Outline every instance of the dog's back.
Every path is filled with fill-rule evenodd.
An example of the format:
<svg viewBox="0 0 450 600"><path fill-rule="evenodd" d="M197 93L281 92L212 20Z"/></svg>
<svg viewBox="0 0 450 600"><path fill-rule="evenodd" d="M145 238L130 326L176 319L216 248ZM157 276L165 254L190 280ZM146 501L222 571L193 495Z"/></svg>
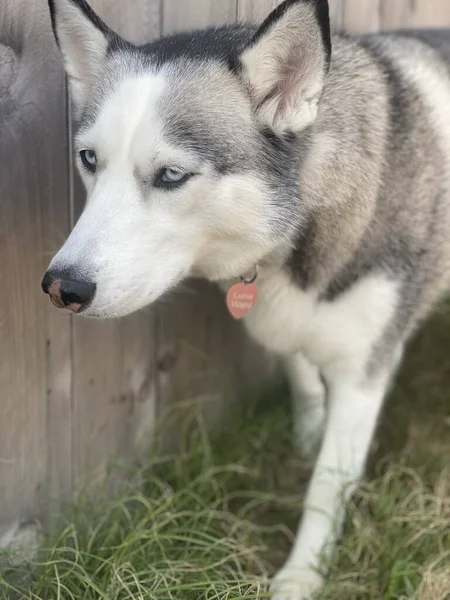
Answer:
<svg viewBox="0 0 450 600"><path fill-rule="evenodd" d="M301 200L311 204L309 226L292 259L301 286L317 285L325 299L332 300L373 269L380 269L401 282L400 304L395 319L386 333L391 343L393 334L403 337L406 329L410 330L448 286L450 276L450 30L423 30L370 35L352 38L335 37L330 74L317 124L316 152L304 166ZM327 210L314 211L314 205L322 205L326 197ZM322 160L322 177L317 179L317 162Z"/></svg>

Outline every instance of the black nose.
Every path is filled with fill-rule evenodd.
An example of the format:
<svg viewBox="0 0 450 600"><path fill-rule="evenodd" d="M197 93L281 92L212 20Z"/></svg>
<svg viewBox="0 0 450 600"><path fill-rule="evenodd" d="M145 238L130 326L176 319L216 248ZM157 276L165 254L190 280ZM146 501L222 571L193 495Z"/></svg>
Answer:
<svg viewBox="0 0 450 600"><path fill-rule="evenodd" d="M87 307L92 301L94 297L96 289L96 284L87 280L76 278L71 274L63 272L49 271L45 275L42 281L42 288L44 292L50 295L50 298L54 305L60 308L67 308L75 312L79 312Z"/></svg>
<svg viewBox="0 0 450 600"><path fill-rule="evenodd" d="M42 289L44 293L49 294L49 289L51 284L53 283L54 279L50 272L46 272L41 284Z"/></svg>

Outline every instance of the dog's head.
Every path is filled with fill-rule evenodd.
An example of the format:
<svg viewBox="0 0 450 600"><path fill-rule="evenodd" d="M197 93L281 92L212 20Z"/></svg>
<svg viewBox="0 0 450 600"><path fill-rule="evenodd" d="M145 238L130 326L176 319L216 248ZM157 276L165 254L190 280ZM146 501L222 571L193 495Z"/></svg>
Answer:
<svg viewBox="0 0 450 600"><path fill-rule="evenodd" d="M75 126L74 155L87 191L86 207L70 236L51 263L42 285L56 304L94 316L121 316L147 305L185 277L194 275L216 280L233 278L251 271L254 265L275 251L290 244L302 215L298 194L299 161L315 119L331 57L327 0L288 0L277 8L260 27L229 27L167 38L139 48L121 39L105 25L84 0L49 0L55 34L64 59L70 87Z"/></svg>

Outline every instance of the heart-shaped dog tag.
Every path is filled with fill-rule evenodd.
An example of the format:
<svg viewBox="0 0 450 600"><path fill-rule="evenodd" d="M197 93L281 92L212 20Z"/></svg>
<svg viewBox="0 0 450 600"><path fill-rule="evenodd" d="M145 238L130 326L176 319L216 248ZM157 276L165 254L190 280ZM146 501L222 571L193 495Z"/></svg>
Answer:
<svg viewBox="0 0 450 600"><path fill-rule="evenodd" d="M258 297L258 288L256 284L252 283L241 282L232 286L229 290L226 298L228 310L235 319L240 319L243 317L252 309L256 302Z"/></svg>

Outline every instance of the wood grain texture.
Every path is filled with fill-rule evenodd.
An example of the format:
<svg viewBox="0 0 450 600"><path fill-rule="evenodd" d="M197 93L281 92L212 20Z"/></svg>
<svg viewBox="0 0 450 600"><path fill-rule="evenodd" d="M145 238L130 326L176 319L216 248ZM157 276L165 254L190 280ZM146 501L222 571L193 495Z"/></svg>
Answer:
<svg viewBox="0 0 450 600"><path fill-rule="evenodd" d="M169 423L166 441L170 450L180 441L178 432L186 413L179 408L184 406L191 417L194 405L199 410L208 423L213 423L232 410L234 403L240 399L240 393L257 388L263 388L273 376L276 365L249 337L242 324L233 320L226 309L224 293L215 285L202 281L192 281L185 284L157 307L158 327L157 361L160 404L158 412L163 421ZM168 420L165 415L173 415Z"/></svg>
<svg viewBox="0 0 450 600"><path fill-rule="evenodd" d="M450 27L450 4L448 1L436 0L421 0L417 2L415 9L412 14L412 19L411 26L434 27Z"/></svg>
<svg viewBox="0 0 450 600"><path fill-rule="evenodd" d="M225 23L235 22L237 13L237 0L164 0L163 5L162 32L165 34L216 25L221 25Z"/></svg>
<svg viewBox="0 0 450 600"><path fill-rule="evenodd" d="M283 1L281 0L238 0L238 20L242 21L257 22L262 22L270 13L273 10Z"/></svg>
<svg viewBox="0 0 450 600"><path fill-rule="evenodd" d="M396 0L395 2L382 0L380 8L380 24L382 29L390 29L405 28L410 26L412 19L412 15L414 8L415 2L411 0Z"/></svg>
<svg viewBox="0 0 450 600"><path fill-rule="evenodd" d="M153 318L151 313L143 312L119 321L74 321L74 368L76 375L74 382L74 420L75 436L73 468L77 484L85 484L103 476L108 465L112 459L125 460L133 455L138 435L142 437L144 425L151 429L155 409L153 380L154 350Z"/></svg>
<svg viewBox="0 0 450 600"><path fill-rule="evenodd" d="M73 470L77 485L91 482L104 474L106 468L112 459L125 459L130 457L134 450L137 436L153 424L155 407L154 362L155 347L154 320L153 311L147 310L121 320L104 321L86 320L75 318L73 324L73 361L75 374L73 388L74 419ZM119 1L93 0L92 5L101 18L117 32L133 42L147 42L159 36L159 0L142 0L125 3ZM84 203L85 193L77 174L74 172L73 199L73 211L76 217L81 213Z"/></svg>
<svg viewBox="0 0 450 600"><path fill-rule="evenodd" d="M345 0L343 19L344 30L350 33L357 33L377 31L380 29L380 23L381 11L380 4L381 0Z"/></svg>
<svg viewBox="0 0 450 600"><path fill-rule="evenodd" d="M394 0L382 0L381 13L382 27L388 29L392 29L414 27L450 27L450 3L445 0Z"/></svg>
<svg viewBox="0 0 450 600"><path fill-rule="evenodd" d="M340 31L344 29L345 17L345 0L329 0L330 15L331 27L332 31Z"/></svg>
<svg viewBox="0 0 450 600"><path fill-rule="evenodd" d="M161 4L160 0L90 0L91 6L105 21L112 29L127 40L137 44L142 44L147 43L159 37L161 29Z"/></svg>
<svg viewBox="0 0 450 600"><path fill-rule="evenodd" d="M0 7L0 274L4 291L0 300L0 529L17 519L27 519L43 514L52 498L68 499L71 491L71 406L70 319L59 318L40 289L40 282L50 257L68 233L68 173L64 78L50 26L47 3L42 0L30 4L13 0L3 0Z"/></svg>
<svg viewBox="0 0 450 600"><path fill-rule="evenodd" d="M283 0L238 0L238 20L242 21L257 22L262 22ZM345 4L345 0L330 0L329 2L331 23L333 30L339 30L343 28L345 15L344 16Z"/></svg>

